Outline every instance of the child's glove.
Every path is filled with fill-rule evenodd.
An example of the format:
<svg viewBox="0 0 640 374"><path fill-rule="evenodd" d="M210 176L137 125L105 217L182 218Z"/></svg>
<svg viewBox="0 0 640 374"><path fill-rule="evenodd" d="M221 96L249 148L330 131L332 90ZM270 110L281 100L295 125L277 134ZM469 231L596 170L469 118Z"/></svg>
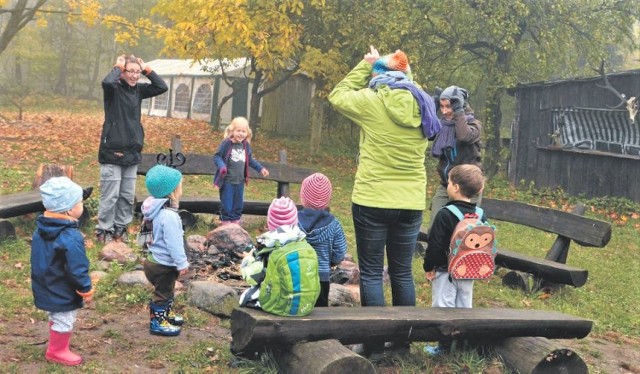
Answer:
<svg viewBox="0 0 640 374"><path fill-rule="evenodd" d="M92 297L95 291L95 290L93 287L90 291L83 293L79 291L76 290L76 293L82 297L84 302L86 303L90 303L94 300L93 299Z"/></svg>
<svg viewBox="0 0 640 374"><path fill-rule="evenodd" d="M226 166L224 166L219 169L219 174L221 178L225 176L226 175L228 171Z"/></svg>
<svg viewBox="0 0 640 374"><path fill-rule="evenodd" d="M436 86L433 97L435 106L435 112L437 113L439 109L440 105L440 95L442 94L443 90L442 88Z"/></svg>

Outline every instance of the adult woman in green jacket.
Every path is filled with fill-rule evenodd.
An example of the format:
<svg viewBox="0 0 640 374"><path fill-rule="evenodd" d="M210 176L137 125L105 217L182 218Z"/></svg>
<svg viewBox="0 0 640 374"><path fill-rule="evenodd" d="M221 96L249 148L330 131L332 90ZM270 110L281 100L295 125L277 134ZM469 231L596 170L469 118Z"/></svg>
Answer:
<svg viewBox="0 0 640 374"><path fill-rule="evenodd" d="M373 46L364 58L334 89L328 97L333 107L360 127L359 162L352 194L352 211L360 272L361 306L384 306L383 275L385 248L391 285L393 305L415 305L415 288L412 273L412 257L426 205L426 176L424 160L428 139L434 137L439 130L433 99L412 82L407 56L401 51L381 57ZM382 341L369 350L380 350Z"/></svg>

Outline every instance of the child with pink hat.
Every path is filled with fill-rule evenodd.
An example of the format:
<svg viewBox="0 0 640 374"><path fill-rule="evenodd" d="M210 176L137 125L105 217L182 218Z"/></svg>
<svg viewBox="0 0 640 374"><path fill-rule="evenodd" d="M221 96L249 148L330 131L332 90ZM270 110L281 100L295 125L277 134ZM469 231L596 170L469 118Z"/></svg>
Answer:
<svg viewBox="0 0 640 374"><path fill-rule="evenodd" d="M330 268L340 263L345 257L347 246L346 239L343 228L338 219L328 211L332 193L332 185L330 181L324 174L315 173L303 180L300 192L300 200L305 208L298 212L298 225L306 237L307 242L315 249L318 257L318 267L320 279L321 292L315 306L328 306L328 299L330 287Z"/></svg>

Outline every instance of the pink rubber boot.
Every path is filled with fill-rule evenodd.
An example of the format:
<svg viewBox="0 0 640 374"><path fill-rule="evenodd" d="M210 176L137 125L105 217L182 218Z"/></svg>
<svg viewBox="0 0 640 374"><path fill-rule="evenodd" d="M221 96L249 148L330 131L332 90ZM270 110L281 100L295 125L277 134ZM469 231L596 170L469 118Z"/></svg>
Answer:
<svg viewBox="0 0 640 374"><path fill-rule="evenodd" d="M82 357L74 353L69 350L69 344L72 333L61 333L50 329L49 342L45 357L48 361L59 363L68 366L75 366L82 363Z"/></svg>

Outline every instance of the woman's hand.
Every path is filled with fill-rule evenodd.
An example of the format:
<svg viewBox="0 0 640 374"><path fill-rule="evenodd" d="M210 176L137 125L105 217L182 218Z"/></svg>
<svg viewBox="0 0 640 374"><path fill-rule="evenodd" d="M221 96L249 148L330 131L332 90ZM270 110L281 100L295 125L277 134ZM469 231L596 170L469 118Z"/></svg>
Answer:
<svg viewBox="0 0 640 374"><path fill-rule="evenodd" d="M364 55L364 60L373 65L376 60L379 59L380 56L378 51L377 50L377 49L372 46L370 46L370 52Z"/></svg>

